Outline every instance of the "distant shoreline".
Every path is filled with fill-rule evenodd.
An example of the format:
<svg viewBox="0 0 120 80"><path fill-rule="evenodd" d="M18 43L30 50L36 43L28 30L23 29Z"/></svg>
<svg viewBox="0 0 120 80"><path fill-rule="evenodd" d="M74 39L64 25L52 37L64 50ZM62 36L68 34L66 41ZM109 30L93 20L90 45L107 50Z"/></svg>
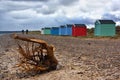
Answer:
<svg viewBox="0 0 120 80"><path fill-rule="evenodd" d="M21 33L21 31L0 31L0 36L8 34L17 33Z"/></svg>
<svg viewBox="0 0 120 80"><path fill-rule="evenodd" d="M5 35L11 34L9 33L0 33L0 36Z"/></svg>

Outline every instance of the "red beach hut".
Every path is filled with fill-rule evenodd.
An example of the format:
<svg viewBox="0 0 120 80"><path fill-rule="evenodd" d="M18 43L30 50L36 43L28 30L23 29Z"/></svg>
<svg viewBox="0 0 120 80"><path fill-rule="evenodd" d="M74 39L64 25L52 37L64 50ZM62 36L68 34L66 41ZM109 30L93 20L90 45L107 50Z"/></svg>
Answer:
<svg viewBox="0 0 120 80"><path fill-rule="evenodd" d="M74 24L72 27L72 36L86 36L87 34L87 28L85 24Z"/></svg>

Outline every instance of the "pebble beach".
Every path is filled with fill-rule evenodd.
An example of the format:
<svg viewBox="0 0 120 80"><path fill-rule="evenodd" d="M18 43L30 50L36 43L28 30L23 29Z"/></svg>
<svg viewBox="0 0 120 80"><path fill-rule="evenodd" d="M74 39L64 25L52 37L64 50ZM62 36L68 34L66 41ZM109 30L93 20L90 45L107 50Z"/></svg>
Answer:
<svg viewBox="0 0 120 80"><path fill-rule="evenodd" d="M17 45L16 40L13 39L11 34L6 34L8 35L4 35L0 36L0 80L120 80L120 38L115 39L107 38L85 38L77 37L65 36L61 36L41 35L35 35L29 34L24 36L27 36L32 37L46 41L48 44L52 44L55 46L56 50L54 53L59 62L58 69L56 70L40 74L30 73L20 72L19 73L18 68L13 67L18 63L19 58L19 54L17 51Z"/></svg>

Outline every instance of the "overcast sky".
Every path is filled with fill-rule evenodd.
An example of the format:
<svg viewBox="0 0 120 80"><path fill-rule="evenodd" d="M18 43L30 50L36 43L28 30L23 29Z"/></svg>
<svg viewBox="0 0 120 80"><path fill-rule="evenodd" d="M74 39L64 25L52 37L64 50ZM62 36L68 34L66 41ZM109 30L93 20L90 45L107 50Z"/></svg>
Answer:
<svg viewBox="0 0 120 80"><path fill-rule="evenodd" d="M94 22L99 19L111 19L115 21L117 25L120 25L120 0L0 0L0 31L9 30L23 30L21 29L27 30L25 29L34 30L40 30L42 26L43 27L53 27L62 25L67 24L86 24L88 28L93 27L94 27Z"/></svg>

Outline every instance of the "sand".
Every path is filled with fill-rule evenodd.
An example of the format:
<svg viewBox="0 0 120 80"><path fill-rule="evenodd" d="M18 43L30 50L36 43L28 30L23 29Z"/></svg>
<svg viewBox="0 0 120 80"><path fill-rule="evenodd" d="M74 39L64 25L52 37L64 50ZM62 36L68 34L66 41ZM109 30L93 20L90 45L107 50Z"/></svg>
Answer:
<svg viewBox="0 0 120 80"><path fill-rule="evenodd" d="M18 63L19 57L19 55L17 51L17 44L15 40L9 35L0 36L0 80L120 80L120 39L100 38L101 39L91 38L72 37L68 36L59 36L41 35L32 35L28 34L30 35L25 35L28 36L38 38L44 40L49 44L53 44L56 48L55 55L59 62L58 69L53 71L47 72L41 74L31 73L20 72L18 69L13 67Z"/></svg>

